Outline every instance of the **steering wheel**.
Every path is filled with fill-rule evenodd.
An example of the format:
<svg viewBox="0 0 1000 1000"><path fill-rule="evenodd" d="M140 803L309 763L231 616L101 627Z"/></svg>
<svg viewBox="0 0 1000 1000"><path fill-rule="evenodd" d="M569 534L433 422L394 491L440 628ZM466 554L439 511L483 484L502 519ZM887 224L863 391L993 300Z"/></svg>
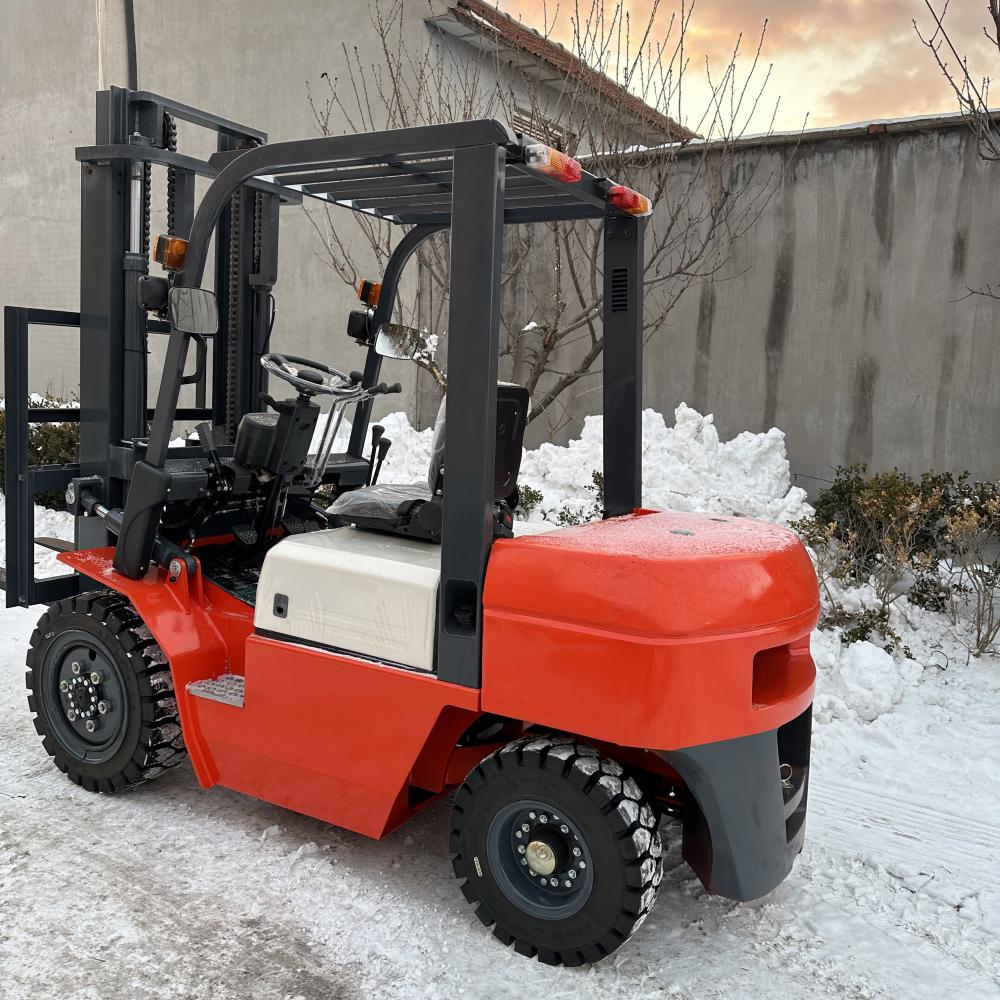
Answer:
<svg viewBox="0 0 1000 1000"><path fill-rule="evenodd" d="M301 393L308 396L321 395L341 395L354 390L361 383L362 375L358 372L345 373L324 363L298 356L269 353L262 356L260 360L261 366L269 373L275 375L290 384Z"/></svg>

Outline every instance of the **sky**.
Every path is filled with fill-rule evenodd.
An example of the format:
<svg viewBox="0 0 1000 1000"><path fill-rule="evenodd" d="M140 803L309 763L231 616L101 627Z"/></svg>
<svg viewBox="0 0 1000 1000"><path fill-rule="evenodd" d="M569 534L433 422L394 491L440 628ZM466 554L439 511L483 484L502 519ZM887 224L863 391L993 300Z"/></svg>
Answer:
<svg viewBox="0 0 1000 1000"><path fill-rule="evenodd" d="M932 23L923 0L696 0L685 42L688 60L680 119L693 128L709 98L705 71L706 59L716 75L728 64L731 51L742 33L742 51L751 56L766 22L762 55L763 70L771 65L771 77L752 120L740 124L750 131L766 131L773 116L775 128L786 130L870 120L955 111L955 99L929 52L924 49L913 28L914 18L927 34ZM976 79L1000 71L1000 53L982 35L988 21L987 0L953 0L945 22L956 46L966 56ZM501 9L536 28L553 21L552 37L572 48L572 12L576 3L589 8L589 0L501 0ZM656 15L656 37L664 36L672 14L680 9L680 0L662 0ZM654 0L625 0L633 26L647 23ZM614 8L614 0L604 0L606 15ZM677 118L676 107L664 109Z"/></svg>

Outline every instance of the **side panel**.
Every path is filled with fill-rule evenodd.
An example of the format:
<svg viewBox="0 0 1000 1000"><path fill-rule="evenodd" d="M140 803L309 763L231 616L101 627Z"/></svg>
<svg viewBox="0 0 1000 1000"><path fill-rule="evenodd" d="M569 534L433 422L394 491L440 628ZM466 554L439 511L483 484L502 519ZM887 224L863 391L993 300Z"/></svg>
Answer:
<svg viewBox="0 0 1000 1000"><path fill-rule="evenodd" d="M252 635L246 643L246 682L244 708L194 698L194 719L209 748L221 785L372 837L382 836L415 811L409 800L409 776L443 713L453 707L478 712L478 692L414 672L356 660L329 652Z"/></svg>
<svg viewBox="0 0 1000 1000"><path fill-rule="evenodd" d="M812 701L815 671L807 643L813 617L749 635L714 637L710 640L674 641L655 639L486 609L485 613L483 710L622 746L658 750L671 750L774 729L801 713ZM754 657L760 650L781 649L780 686L770 689L767 702L754 702Z"/></svg>

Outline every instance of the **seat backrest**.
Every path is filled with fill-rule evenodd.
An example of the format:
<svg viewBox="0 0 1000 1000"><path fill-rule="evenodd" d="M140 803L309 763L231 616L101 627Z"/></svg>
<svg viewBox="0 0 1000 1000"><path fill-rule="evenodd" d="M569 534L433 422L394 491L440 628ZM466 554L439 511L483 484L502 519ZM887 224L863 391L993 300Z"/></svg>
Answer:
<svg viewBox="0 0 1000 1000"><path fill-rule="evenodd" d="M497 399L494 498L498 500L507 500L515 490L522 456L523 440L530 401L528 391L522 386L510 383L497 383ZM428 473L428 484L434 495L443 489L446 412L446 396L441 402L435 423L430 465Z"/></svg>

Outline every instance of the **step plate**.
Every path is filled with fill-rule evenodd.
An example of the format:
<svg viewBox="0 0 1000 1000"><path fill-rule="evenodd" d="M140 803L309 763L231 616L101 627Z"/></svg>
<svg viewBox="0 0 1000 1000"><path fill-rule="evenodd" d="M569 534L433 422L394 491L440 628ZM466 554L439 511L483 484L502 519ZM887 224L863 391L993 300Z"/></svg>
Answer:
<svg viewBox="0 0 1000 1000"><path fill-rule="evenodd" d="M239 675L227 674L216 678L196 681L188 684L187 691L192 696L218 702L240 708L244 707L244 694L245 678Z"/></svg>

